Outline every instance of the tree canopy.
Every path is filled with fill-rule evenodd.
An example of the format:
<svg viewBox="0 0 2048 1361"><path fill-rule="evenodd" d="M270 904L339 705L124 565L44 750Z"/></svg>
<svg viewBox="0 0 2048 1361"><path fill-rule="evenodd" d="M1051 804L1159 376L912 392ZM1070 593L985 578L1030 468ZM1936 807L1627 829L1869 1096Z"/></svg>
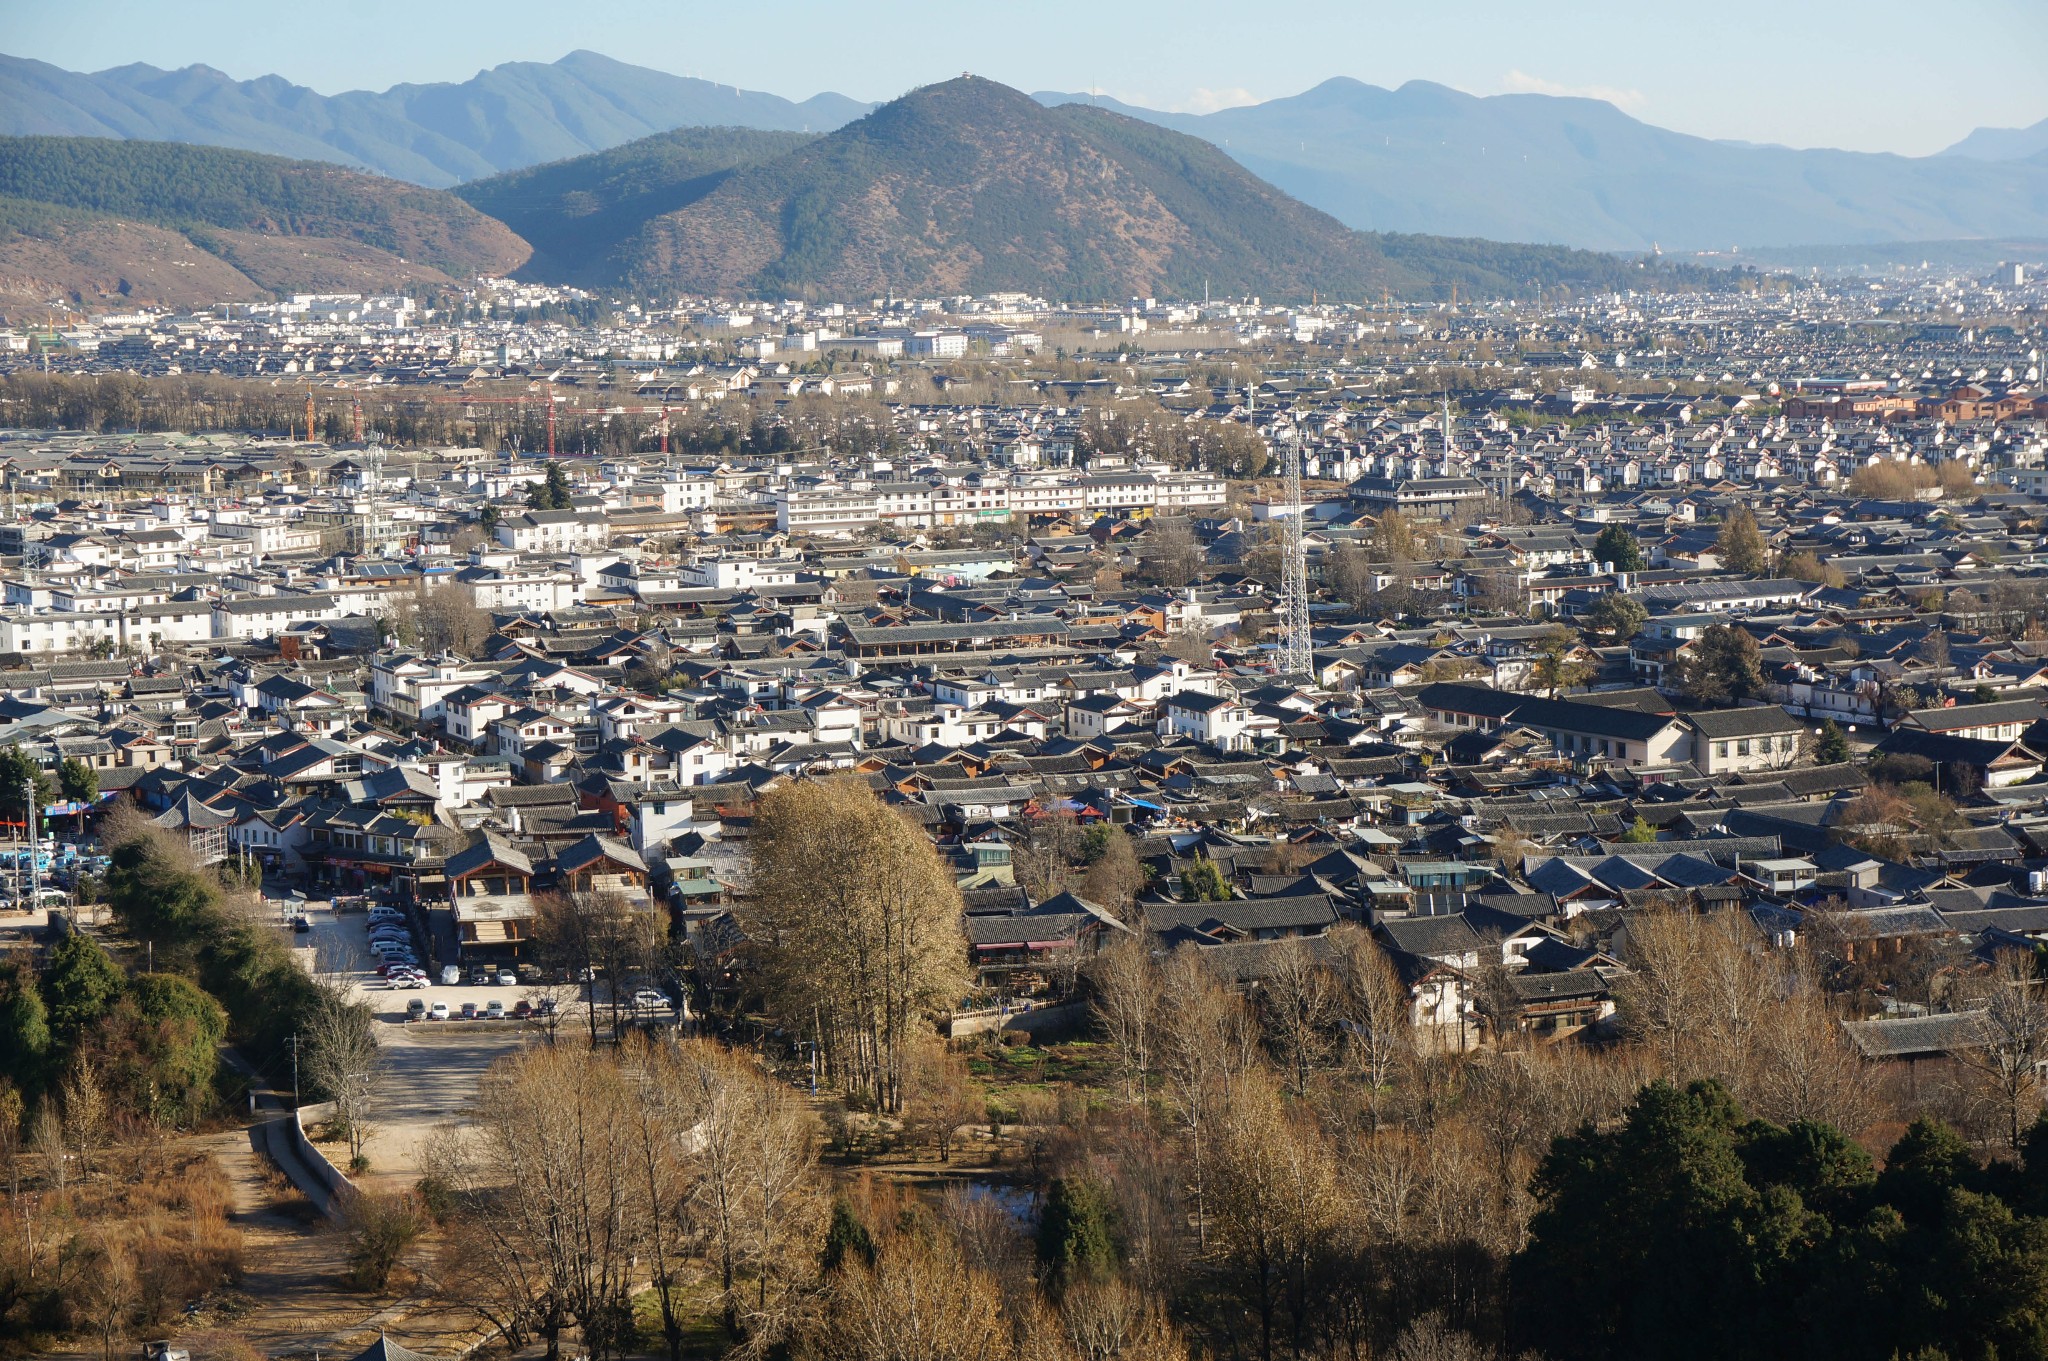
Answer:
<svg viewBox="0 0 2048 1361"><path fill-rule="evenodd" d="M902 1104L913 1028L953 1005L967 984L959 889L922 829L877 799L867 786L854 780L804 780L773 789L759 804L750 844L752 901L747 913L750 935L763 947L767 1004L785 1024L819 1042L834 1077L849 1091L893 1112Z"/></svg>
<svg viewBox="0 0 2048 1361"><path fill-rule="evenodd" d="M1784 1127L1747 1118L1727 1092L1711 1080L1679 1088L1661 1080L1641 1091L1618 1129L1587 1128L1557 1138L1531 1184L1538 1203L1528 1244L1514 1262L1517 1341L1559 1361L1618 1361L1622 1358L1781 1358L1979 1357L2039 1355L2048 1342L2048 1128L2035 1125L2026 1167L1980 1168L1958 1136L1936 1121L1921 1119L1894 1145L1881 1176L1862 1150L1830 1125L1800 1121Z"/></svg>
<svg viewBox="0 0 2048 1361"><path fill-rule="evenodd" d="M1640 572L1648 565L1634 535L1626 528L1618 524L1611 524L1602 530L1594 542L1593 553L1595 562L1610 564L1617 572Z"/></svg>
<svg viewBox="0 0 2048 1361"><path fill-rule="evenodd" d="M1745 507L1737 507L1725 520L1717 540L1717 549L1722 565L1729 571L1745 574L1762 573L1768 566L1768 552L1753 513Z"/></svg>
<svg viewBox="0 0 2048 1361"><path fill-rule="evenodd" d="M1760 645L1748 631L1732 625L1714 625L1706 628L1680 663L1679 685L1688 698L1699 704L1724 705L1764 696L1766 689L1762 669Z"/></svg>

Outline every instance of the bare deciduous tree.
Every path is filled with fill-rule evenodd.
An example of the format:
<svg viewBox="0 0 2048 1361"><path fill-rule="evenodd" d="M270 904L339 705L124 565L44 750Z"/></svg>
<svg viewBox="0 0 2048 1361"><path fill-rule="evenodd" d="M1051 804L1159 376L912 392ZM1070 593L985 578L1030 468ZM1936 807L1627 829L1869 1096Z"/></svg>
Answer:
<svg viewBox="0 0 2048 1361"><path fill-rule="evenodd" d="M2042 1065L2048 1062L2048 1004L2033 953L2019 949L1998 950L1989 969L1976 980L1968 998L1980 1019L1978 1029L1983 1041L1977 1048L1956 1048L1953 1056L1973 1072L1981 1099L1993 1109L2011 1147L2017 1149L2042 1100Z"/></svg>
<svg viewBox="0 0 2048 1361"><path fill-rule="evenodd" d="M351 1001L340 988L324 987L305 1024L302 1065L307 1082L333 1102L336 1121L345 1132L352 1160L360 1158L371 1131L372 1111L386 1068L382 1047L377 1039L375 1013L369 1004Z"/></svg>
<svg viewBox="0 0 2048 1361"><path fill-rule="evenodd" d="M721 1315L732 1338L759 1347L773 1345L791 1323L794 1294L803 1281L798 1262L811 1250L822 1218L814 1177L815 1147L812 1119L800 1101L749 1058L708 1040L649 1050L645 1060L645 1101L659 1114L664 1138L679 1173L673 1211L684 1238L707 1257L717 1282Z"/></svg>
<svg viewBox="0 0 2048 1361"><path fill-rule="evenodd" d="M1123 937L1098 954L1087 972L1092 986L1092 1011L1114 1048L1120 1071L1123 1097L1127 1104L1141 1099L1153 1066L1158 986L1157 969L1142 937L1134 934Z"/></svg>
<svg viewBox="0 0 2048 1361"><path fill-rule="evenodd" d="M1259 1010L1267 1044L1296 1098L1306 1095L1312 1075L1327 1064L1337 1047L1336 1023L1339 1013L1338 982L1302 939L1292 938L1277 944L1259 991Z"/></svg>
<svg viewBox="0 0 2048 1361"><path fill-rule="evenodd" d="M533 1048L491 1068L480 1083L473 1123L437 1145L433 1171L458 1198L456 1261L451 1274L465 1283L471 1307L505 1331L540 1336L552 1360L559 1357L562 1335L573 1325L594 1355L607 1356L630 1316L629 1288L640 1274L637 1257L645 1242L646 1219L636 1164L633 1113L638 1094L610 1054L560 1046Z"/></svg>
<svg viewBox="0 0 2048 1361"><path fill-rule="evenodd" d="M1209 1169L1213 1158L1211 1130L1215 1115L1234 1081L1256 1062L1256 1033L1238 997L1218 981L1196 946L1184 946L1170 954L1160 968L1157 1052L1169 1120L1187 1151L1188 1188L1198 1241L1207 1246Z"/></svg>
<svg viewBox="0 0 2048 1361"><path fill-rule="evenodd" d="M955 1003L968 982L959 891L923 830L883 803L860 781L795 781L774 790L759 804L750 844L752 897L744 915L751 936L763 952L770 1006L786 1025L811 1035L820 1045L835 1080L891 1113L902 1107L912 1032Z"/></svg>
<svg viewBox="0 0 2048 1361"><path fill-rule="evenodd" d="M1404 1055L1412 1048L1408 997L1384 951L1363 928L1348 924L1331 931L1332 960L1340 987L1337 997L1338 1023L1344 1035L1347 1056L1366 1082L1368 1103L1378 1127L1379 1094L1390 1082Z"/></svg>

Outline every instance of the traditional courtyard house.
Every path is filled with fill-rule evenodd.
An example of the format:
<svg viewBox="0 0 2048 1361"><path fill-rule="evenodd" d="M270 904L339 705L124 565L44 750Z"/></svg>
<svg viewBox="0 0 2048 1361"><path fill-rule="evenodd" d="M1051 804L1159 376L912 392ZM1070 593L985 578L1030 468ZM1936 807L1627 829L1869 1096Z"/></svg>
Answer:
<svg viewBox="0 0 2048 1361"><path fill-rule="evenodd" d="M528 857L495 833L486 831L476 842L447 860L446 873L461 954L465 962L510 963L526 957L532 947L535 911L531 896L534 867Z"/></svg>

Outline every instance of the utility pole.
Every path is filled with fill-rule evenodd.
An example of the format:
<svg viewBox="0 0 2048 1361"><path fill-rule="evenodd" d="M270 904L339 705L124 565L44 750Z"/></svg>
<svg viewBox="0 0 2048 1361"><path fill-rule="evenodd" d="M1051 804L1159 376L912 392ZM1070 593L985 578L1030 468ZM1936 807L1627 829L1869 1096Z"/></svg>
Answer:
<svg viewBox="0 0 2048 1361"><path fill-rule="evenodd" d="M295 1033L288 1038L292 1059L293 1083L293 1106L296 1110L300 1104L299 1065L299 1057L300 1037Z"/></svg>
<svg viewBox="0 0 2048 1361"><path fill-rule="evenodd" d="M25 902L40 886L40 864L36 801L34 780L24 780L24 823L29 856L29 864L26 891L19 895Z"/></svg>

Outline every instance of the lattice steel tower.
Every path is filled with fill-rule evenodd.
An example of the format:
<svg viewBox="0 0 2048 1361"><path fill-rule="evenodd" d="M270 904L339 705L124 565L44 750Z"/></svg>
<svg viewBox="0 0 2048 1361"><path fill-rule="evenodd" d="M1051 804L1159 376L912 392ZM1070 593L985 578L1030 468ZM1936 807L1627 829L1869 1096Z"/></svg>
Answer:
<svg viewBox="0 0 2048 1361"><path fill-rule="evenodd" d="M1282 677L1313 683L1314 673L1309 615L1302 479L1305 454L1297 413L1282 451L1285 499L1282 520L1282 588L1277 610L1281 641L1276 664Z"/></svg>

